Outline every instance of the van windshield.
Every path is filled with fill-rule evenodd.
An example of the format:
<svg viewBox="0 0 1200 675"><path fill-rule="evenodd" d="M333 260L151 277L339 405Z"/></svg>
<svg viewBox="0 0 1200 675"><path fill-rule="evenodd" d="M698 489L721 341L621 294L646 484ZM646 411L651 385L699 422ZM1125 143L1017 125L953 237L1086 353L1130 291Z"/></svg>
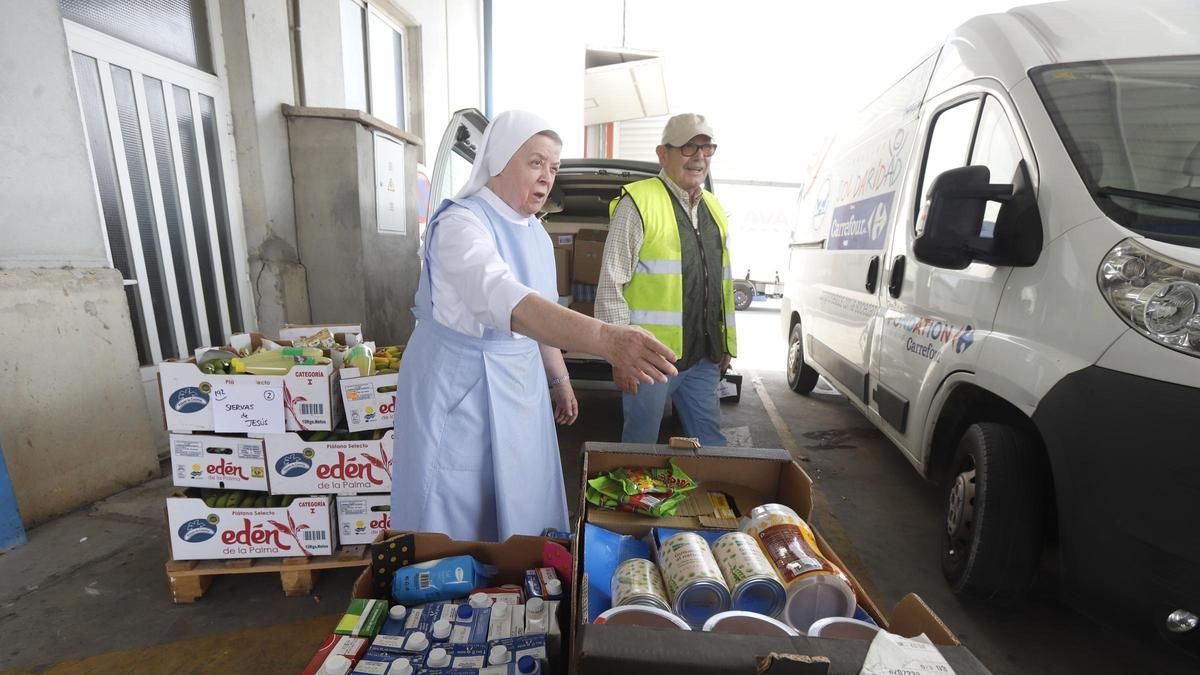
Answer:
<svg viewBox="0 0 1200 675"><path fill-rule="evenodd" d="M1031 72L1032 79L1073 162L1100 208L1113 220L1148 237L1191 246L1200 246L1200 113L1200 56L1092 62L1042 67Z"/></svg>

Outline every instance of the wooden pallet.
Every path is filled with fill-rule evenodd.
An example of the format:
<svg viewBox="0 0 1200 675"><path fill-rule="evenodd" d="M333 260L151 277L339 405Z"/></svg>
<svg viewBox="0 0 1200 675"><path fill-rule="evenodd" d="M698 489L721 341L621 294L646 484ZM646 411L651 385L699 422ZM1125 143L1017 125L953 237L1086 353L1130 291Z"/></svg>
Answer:
<svg viewBox="0 0 1200 675"><path fill-rule="evenodd" d="M341 546L333 555L310 557L268 558L185 561L167 560L165 567L174 602L178 604L194 602L202 596L211 584L215 577L234 574L259 573L279 573L285 595L296 596L310 594L321 570L326 569L367 566L370 562L368 545Z"/></svg>

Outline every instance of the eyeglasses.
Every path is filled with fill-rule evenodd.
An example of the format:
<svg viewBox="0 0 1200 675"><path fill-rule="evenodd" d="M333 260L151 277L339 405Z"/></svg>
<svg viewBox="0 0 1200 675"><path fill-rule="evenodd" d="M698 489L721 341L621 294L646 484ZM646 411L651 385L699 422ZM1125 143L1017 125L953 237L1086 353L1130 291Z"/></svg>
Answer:
<svg viewBox="0 0 1200 675"><path fill-rule="evenodd" d="M681 153L684 157L691 157L695 155L698 150L702 151L704 157L711 157L716 151L717 145L712 143L708 143L701 145L689 142L681 146L667 146L679 149Z"/></svg>

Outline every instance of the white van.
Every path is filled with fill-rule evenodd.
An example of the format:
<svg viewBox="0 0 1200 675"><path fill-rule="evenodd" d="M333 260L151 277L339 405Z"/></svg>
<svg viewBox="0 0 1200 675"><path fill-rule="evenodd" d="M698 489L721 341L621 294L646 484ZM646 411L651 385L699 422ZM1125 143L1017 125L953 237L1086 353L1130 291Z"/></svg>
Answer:
<svg viewBox="0 0 1200 675"><path fill-rule="evenodd" d="M1174 641L1195 649L1200 630L1192 630L1200 607L1200 426L1200 255L1200 1L1068 2L1027 7L973 19L871 104L829 148L801 203L801 223L793 239L781 325L790 342L786 374L792 390L807 395L822 374L895 443L922 475L945 484L944 574L955 591L964 596L1011 600L1030 587L1044 543L1058 539L1064 595L1103 619L1152 624Z"/></svg>

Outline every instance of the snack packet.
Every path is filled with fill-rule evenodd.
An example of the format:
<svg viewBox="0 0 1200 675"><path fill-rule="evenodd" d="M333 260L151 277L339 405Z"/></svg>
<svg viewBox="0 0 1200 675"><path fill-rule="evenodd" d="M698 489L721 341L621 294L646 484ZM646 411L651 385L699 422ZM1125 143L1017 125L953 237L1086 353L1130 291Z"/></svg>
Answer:
<svg viewBox="0 0 1200 675"><path fill-rule="evenodd" d="M601 508L618 509L656 517L672 516L690 491L698 485L686 473L672 462L670 467L644 468L621 468L588 481L585 496L588 502Z"/></svg>

